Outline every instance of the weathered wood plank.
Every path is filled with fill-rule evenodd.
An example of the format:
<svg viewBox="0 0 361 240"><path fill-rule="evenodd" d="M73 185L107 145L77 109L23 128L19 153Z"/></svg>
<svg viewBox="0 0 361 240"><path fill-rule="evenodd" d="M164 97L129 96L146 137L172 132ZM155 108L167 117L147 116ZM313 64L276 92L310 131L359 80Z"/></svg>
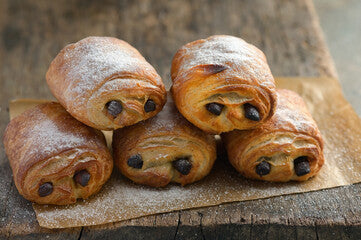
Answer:
<svg viewBox="0 0 361 240"><path fill-rule="evenodd" d="M106 35L118 37L127 41L137 48L155 67L161 75L167 86L170 86L169 69L172 56L179 47L187 42L214 34L230 34L243 37L263 50L267 56L273 73L277 76L336 76L332 61L323 40L311 0L258 0L254 1L220 0L207 0L143 1L121 0L94 1L80 0L40 1L0 0L0 67L0 132L2 136L8 120L7 108L9 99L22 97L37 98L52 98L44 78L49 63L59 50L68 43L73 42L90 35ZM327 230L330 224L340 224L340 226L331 228L341 236L359 236L358 228L345 229L344 225L361 225L361 207L358 203L361 199L361 184L305 194L277 197L268 199L228 204L213 207L163 214L100 226L62 230L48 230L40 228L37 224L30 204L19 196L11 180L11 173L2 145L0 156L0 236L20 237L27 233L31 238L77 239L80 235L84 239L123 239L147 236L154 239L167 239L171 236L177 239L222 238L237 239L245 237L270 239L283 236L326 239L331 233ZM317 225L307 227L296 225Z"/></svg>

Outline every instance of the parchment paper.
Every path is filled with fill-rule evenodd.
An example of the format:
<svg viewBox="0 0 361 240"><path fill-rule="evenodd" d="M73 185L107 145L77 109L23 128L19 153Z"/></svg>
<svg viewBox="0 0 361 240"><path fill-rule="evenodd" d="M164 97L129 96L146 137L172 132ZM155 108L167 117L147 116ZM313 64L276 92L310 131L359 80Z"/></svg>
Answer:
<svg viewBox="0 0 361 240"><path fill-rule="evenodd" d="M311 113L319 126L325 141L325 164L317 177L302 183L291 182L279 184L248 180L240 176L227 162L224 150L220 149L218 158L211 174L199 182L183 187L176 185L171 185L165 188L159 189L135 185L124 177L115 169L111 178L103 188L101 192L89 199L79 201L75 204L64 207L33 204L34 209L40 226L48 228L60 228L95 225L135 218L148 215L192 208L216 205L228 202L256 199L295 193L305 192L351 184L361 182L361 121L348 102L344 99L340 85L336 79L324 78L277 78L277 87L290 89L299 93L304 99ZM39 100L20 100L10 103L10 115L14 116L31 106L38 104ZM112 132L106 132L109 141Z"/></svg>

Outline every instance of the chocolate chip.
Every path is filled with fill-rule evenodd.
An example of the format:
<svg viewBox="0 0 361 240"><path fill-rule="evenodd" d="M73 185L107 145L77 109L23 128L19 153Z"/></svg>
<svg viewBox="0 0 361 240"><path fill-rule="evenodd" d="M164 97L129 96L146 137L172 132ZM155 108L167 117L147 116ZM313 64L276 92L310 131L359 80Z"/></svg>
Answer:
<svg viewBox="0 0 361 240"><path fill-rule="evenodd" d="M172 162L173 167L179 172L184 175L188 175L189 174L192 167L192 165L190 161L186 158L179 158Z"/></svg>
<svg viewBox="0 0 361 240"><path fill-rule="evenodd" d="M121 113L123 109L121 103L121 102L114 100L111 101L106 104L106 107L108 111L108 113L114 117L115 117Z"/></svg>
<svg viewBox="0 0 361 240"><path fill-rule="evenodd" d="M138 169L141 169L143 165L143 161L141 156L138 154L136 155L134 155L130 157L127 161L128 166Z"/></svg>
<svg viewBox="0 0 361 240"><path fill-rule="evenodd" d="M248 119L249 119L253 121L259 121L261 120L260 115L257 108L252 105L248 103L244 104L245 117Z"/></svg>
<svg viewBox="0 0 361 240"><path fill-rule="evenodd" d="M154 111L156 109L156 105L154 101L150 99L148 99L144 106L145 113L146 111L147 113L150 112Z"/></svg>
<svg viewBox="0 0 361 240"><path fill-rule="evenodd" d="M53 191L53 186L51 182L46 182L39 186L38 193L38 194L40 197L44 197L50 195Z"/></svg>
<svg viewBox="0 0 361 240"><path fill-rule="evenodd" d="M223 71L229 68L226 66L214 64L207 64L209 65L204 65L203 68L204 72L206 75L210 75L218 73Z"/></svg>
<svg viewBox="0 0 361 240"><path fill-rule="evenodd" d="M294 161L294 166L295 172L297 176L302 176L307 174L310 173L310 166L308 160L309 159L305 156L303 156L296 158Z"/></svg>
<svg viewBox="0 0 361 240"><path fill-rule="evenodd" d="M259 163L256 167L256 173L262 177L264 175L265 175L269 174L271 169L271 165L267 162L265 161L263 161Z"/></svg>
<svg viewBox="0 0 361 240"><path fill-rule="evenodd" d="M80 171L76 173L75 172L74 178L75 182L76 182L85 188L86 184L87 186L90 179L90 175L91 176L87 170L82 170Z"/></svg>
<svg viewBox="0 0 361 240"><path fill-rule="evenodd" d="M219 115L220 115L224 106L224 105L217 103L210 103L206 104L206 109L210 112L218 116Z"/></svg>

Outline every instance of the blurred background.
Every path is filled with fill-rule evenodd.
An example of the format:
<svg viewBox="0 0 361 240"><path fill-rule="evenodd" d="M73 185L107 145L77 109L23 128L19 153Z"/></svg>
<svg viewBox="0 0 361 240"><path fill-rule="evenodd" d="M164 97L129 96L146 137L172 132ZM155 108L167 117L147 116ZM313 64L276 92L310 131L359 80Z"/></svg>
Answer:
<svg viewBox="0 0 361 240"><path fill-rule="evenodd" d="M324 33L327 44L334 60L339 78L345 93L346 97L352 104L359 116L361 116L361 0L313 0L319 17L321 27Z"/></svg>

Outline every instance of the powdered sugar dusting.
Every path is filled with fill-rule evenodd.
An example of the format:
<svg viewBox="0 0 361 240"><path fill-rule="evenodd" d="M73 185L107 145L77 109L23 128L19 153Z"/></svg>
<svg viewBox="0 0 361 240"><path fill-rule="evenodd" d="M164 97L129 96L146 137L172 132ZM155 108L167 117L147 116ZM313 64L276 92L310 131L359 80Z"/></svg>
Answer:
<svg viewBox="0 0 361 240"><path fill-rule="evenodd" d="M312 132L312 129L317 129L317 126L313 119L311 115L309 115L306 106L301 97L287 90L283 89L278 89L277 91L278 99L278 103L277 110L274 115L273 118L277 119L277 122L273 123L282 128L291 128L288 130L299 132ZM291 121L292 125L289 124Z"/></svg>
<svg viewBox="0 0 361 240"><path fill-rule="evenodd" d="M33 143L37 145L37 147L33 147L29 148L28 154L41 154L48 155L57 151L59 148L64 149L69 149L80 145L85 144L84 140L81 136L77 136L77 133L64 132L51 120L44 114L40 113L38 119L36 119L37 122L31 131L30 136L31 134Z"/></svg>
<svg viewBox="0 0 361 240"><path fill-rule="evenodd" d="M64 69L66 71L66 78L72 80L69 84L65 92L65 97L75 97L74 102L80 105L84 104L86 97L88 97L87 93L90 93L106 79L117 73L124 72L136 72L141 63L144 71L154 71L150 65L144 64L145 60L141 55L134 50L125 49L121 45L112 43L111 38L96 37L92 37L83 40L77 43L73 44L71 48L67 48L64 53ZM88 41L84 45L83 41Z"/></svg>
<svg viewBox="0 0 361 240"><path fill-rule="evenodd" d="M29 141L25 141L22 150L20 158L43 158L48 157L61 151L74 148L88 144L85 139L82 131L78 128L81 124L70 116L58 103L46 103L29 110L21 120L15 119L18 123L22 125L19 129L18 135L30 139Z"/></svg>
<svg viewBox="0 0 361 240"><path fill-rule="evenodd" d="M191 45L187 45L182 48L185 52L184 55L190 55L183 59L179 65L180 67L179 72L185 72L196 66L206 64L213 64L226 66L233 65L228 71L232 71L236 72L244 79L257 79L261 81L265 79L273 79L264 57L263 53L243 40L239 38L231 36L214 36L209 38L205 41L199 44Z"/></svg>

